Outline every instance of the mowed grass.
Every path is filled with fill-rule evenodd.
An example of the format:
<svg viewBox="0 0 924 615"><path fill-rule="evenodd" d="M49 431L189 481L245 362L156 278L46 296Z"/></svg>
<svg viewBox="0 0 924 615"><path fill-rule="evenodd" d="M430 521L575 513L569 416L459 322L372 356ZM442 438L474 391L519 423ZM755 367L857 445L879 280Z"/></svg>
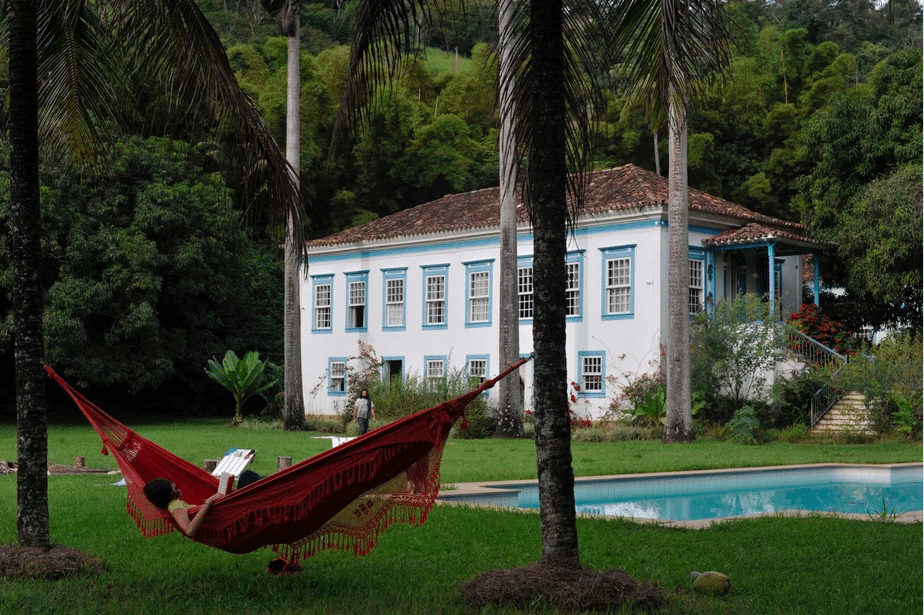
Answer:
<svg viewBox="0 0 924 615"><path fill-rule="evenodd" d="M205 547L174 535L145 540L125 512L125 490L110 484L118 477L98 474L48 477L53 541L100 555L106 565L104 573L55 581L0 579L0 615L27 613L289 614L364 613L513 613L507 609L475 610L459 598L458 585L483 571L523 566L541 557L539 514L437 505L424 525L391 527L367 558L328 552L306 561L300 575L275 578L262 572L273 553L265 549L239 557ZM922 613L924 561L921 526L816 516L799 519L771 517L722 523L701 531L614 520L584 518L578 519L582 564L593 569L622 568L638 579L657 581L669 595L662 613L783 614ZM584 475L823 462L884 463L921 460L921 446L892 440L873 444L775 444L746 447L704 440L690 445L666 446L656 442L573 443L575 474ZM304 433L229 429L225 420L194 420L133 424L138 432L197 464L236 445L257 448L256 471L272 472L279 454L298 460L329 447L329 442ZM443 462L443 483L535 477L535 451L532 441L449 441ZM85 456L90 467L115 467L109 458L99 455L99 439L89 427L75 424L49 426L49 458L52 463L72 464L74 456ZM15 474L0 475L0 545L16 542ZM734 588L722 598L703 597L690 592L689 571L710 569L728 573ZM15 459L15 425L0 424L0 459ZM528 612L549 612L539 604Z"/></svg>
<svg viewBox="0 0 924 615"><path fill-rule="evenodd" d="M893 463L922 461L921 444L891 439L865 444L796 444L776 442L755 446L703 439L689 444L664 446L660 441L572 442L573 467L577 476L593 476L723 468L829 463ZM201 466L207 458L220 458L230 447L253 448L258 452L251 467L262 475L276 471L278 456L289 456L296 462L330 448L330 441L319 434L265 429L232 428L228 419L175 419L154 422L128 419L121 419L140 434L183 458ZM536 477L535 448L532 440L474 440L450 439L445 448L441 470L443 484L501 480L531 479ZM48 463L72 465L76 456L85 457L87 467L117 470L115 460L100 453L101 442L95 431L85 422L78 422L82 416L75 408L76 420L48 426ZM0 422L0 460L16 460L16 425Z"/></svg>

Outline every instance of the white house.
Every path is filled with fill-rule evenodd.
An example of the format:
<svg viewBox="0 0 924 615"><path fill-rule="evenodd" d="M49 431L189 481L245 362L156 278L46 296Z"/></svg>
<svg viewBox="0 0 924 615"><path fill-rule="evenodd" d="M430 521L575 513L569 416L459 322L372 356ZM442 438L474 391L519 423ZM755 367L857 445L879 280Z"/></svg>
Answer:
<svg viewBox="0 0 924 615"><path fill-rule="evenodd" d="M384 378L413 373L422 378L440 378L450 369L464 369L476 379L495 374L505 367L498 364L499 190L495 188L445 197L309 243L308 271L301 288L303 373L307 411L316 414L336 414L347 404L349 365L357 360L359 342L371 346L383 361ZM593 173L575 229L568 237L567 344L569 380L579 384L575 412L594 418L602 417L629 374L649 373L660 358L660 346L667 323L667 180L633 165ZM689 194L689 309L692 315L715 302L747 292L779 297L785 314L796 311L802 303L802 254L816 254L827 245L805 236L803 225L766 216L692 189ZM532 232L524 206L518 205L518 275L521 355L532 352L532 315L539 298L532 296ZM520 371L527 408L531 405L532 366L528 362Z"/></svg>

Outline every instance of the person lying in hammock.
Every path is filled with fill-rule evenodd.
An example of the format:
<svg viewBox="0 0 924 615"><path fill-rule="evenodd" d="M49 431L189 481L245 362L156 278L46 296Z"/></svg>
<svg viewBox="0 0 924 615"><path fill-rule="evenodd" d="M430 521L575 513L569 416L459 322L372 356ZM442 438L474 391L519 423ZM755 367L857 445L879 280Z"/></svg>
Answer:
<svg viewBox="0 0 924 615"><path fill-rule="evenodd" d="M143 491L148 500L159 508L168 510L182 533L193 540L207 515L212 503L224 497L224 494L217 493L207 498L194 518L190 519L188 510L194 506L182 500L182 494L172 481L162 478L158 478L150 481L144 485Z"/></svg>

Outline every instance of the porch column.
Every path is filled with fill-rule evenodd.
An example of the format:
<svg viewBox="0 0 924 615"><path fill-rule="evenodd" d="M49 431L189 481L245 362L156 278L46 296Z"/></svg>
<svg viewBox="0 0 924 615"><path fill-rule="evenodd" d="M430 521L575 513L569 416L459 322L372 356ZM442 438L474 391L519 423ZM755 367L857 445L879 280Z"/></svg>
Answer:
<svg viewBox="0 0 924 615"><path fill-rule="evenodd" d="M706 288L707 295L705 298L707 312L710 316L714 314L715 310L715 305L717 300L716 285L717 272L716 267L716 254L713 250L706 251L706 269L707 279Z"/></svg>
<svg viewBox="0 0 924 615"><path fill-rule="evenodd" d="M773 319L775 312L776 287L775 266L775 243L770 242L767 247L768 255L768 273L769 315Z"/></svg>
<svg viewBox="0 0 924 615"><path fill-rule="evenodd" d="M820 279L819 272L820 258L817 253L813 255L813 299L816 307L820 307Z"/></svg>

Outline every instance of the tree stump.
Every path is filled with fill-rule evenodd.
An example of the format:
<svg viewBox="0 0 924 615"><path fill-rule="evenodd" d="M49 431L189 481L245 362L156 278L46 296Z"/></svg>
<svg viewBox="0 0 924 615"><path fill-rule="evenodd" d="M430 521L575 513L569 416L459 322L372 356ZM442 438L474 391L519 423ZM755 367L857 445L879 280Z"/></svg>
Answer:
<svg viewBox="0 0 924 615"><path fill-rule="evenodd" d="M277 471L285 469L292 465L292 456L279 456L277 464Z"/></svg>

